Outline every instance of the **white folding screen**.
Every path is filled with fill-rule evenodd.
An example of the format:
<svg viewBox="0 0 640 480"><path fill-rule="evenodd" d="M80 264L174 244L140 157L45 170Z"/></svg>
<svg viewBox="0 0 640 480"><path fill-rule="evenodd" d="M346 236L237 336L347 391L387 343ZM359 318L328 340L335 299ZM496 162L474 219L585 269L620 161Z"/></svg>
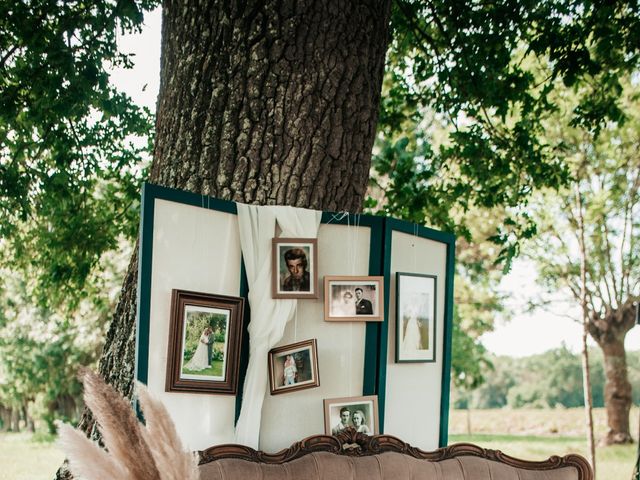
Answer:
<svg viewBox="0 0 640 480"><path fill-rule="evenodd" d="M287 326L280 345L317 338L320 387L276 395L267 394L263 406L259 449L271 452L279 450L302 438L324 432L323 399L380 393L382 433L393 434L420 448L432 449L445 444L448 401L448 376L452 285L453 241L451 236L394 220L365 216L338 221L339 216L325 215L318 234L320 299L298 301L297 313ZM143 209L136 374L167 407L183 440L191 449L198 450L234 440L234 426L240 399L235 396L197 393L165 392L171 299L172 289L233 296L242 296L241 254L237 218L233 204L146 184ZM430 274L437 276L436 359L433 363L395 363L395 272ZM385 273L387 319L384 323L346 322L325 322L323 308L323 275L381 275Z"/></svg>

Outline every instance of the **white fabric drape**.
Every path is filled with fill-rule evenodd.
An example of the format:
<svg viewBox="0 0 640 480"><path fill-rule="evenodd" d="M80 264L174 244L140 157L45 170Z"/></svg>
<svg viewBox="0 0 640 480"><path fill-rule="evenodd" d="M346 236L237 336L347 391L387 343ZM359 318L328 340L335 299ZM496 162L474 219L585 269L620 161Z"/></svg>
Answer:
<svg viewBox="0 0 640 480"><path fill-rule="evenodd" d="M244 385L242 406L240 416L236 426L236 442L258 449L262 407L268 383L268 368L266 364L269 350L282 338L287 323L293 316L297 303L295 299L272 299L272 239L275 235L276 221L282 230L281 237L317 238L322 212L285 206L257 206L237 203L240 238L249 289L248 299L251 309L251 317L248 329L250 337L249 361Z"/></svg>

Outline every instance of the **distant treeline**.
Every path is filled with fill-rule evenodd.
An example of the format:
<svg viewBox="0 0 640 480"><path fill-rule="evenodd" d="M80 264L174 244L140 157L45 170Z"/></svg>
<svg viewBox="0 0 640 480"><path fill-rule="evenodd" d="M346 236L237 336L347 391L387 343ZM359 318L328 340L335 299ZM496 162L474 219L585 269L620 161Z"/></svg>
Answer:
<svg viewBox="0 0 640 480"><path fill-rule="evenodd" d="M507 407L518 408L576 407L584 405L581 359L580 354L574 354L564 346L544 353L520 358L504 356L492 356L493 371L486 372L484 384L472 391L456 389L452 392L453 407L458 409L469 408L486 409ZM590 350L590 357L592 392L594 407L603 407L605 378L602 352L595 348ZM640 351L627 352L627 365L632 391L633 405L640 405Z"/></svg>

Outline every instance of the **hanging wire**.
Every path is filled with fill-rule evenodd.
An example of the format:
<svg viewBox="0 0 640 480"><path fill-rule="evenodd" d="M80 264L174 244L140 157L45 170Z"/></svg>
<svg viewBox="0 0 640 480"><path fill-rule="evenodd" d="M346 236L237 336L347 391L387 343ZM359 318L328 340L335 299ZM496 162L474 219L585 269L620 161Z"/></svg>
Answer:
<svg viewBox="0 0 640 480"><path fill-rule="evenodd" d="M355 275L356 267L356 253L355 255L356 250L355 246L360 225L361 216L359 213L354 215L354 226L350 243L352 244L353 248L351 260L351 276Z"/></svg>
<svg viewBox="0 0 640 480"><path fill-rule="evenodd" d="M353 385L353 370L352 366L353 354L353 326L354 322L349 322L350 327L349 339L350 343L349 350L351 354L350 353L348 363L349 373L349 386Z"/></svg>
<svg viewBox="0 0 640 480"><path fill-rule="evenodd" d="M340 222L341 221L345 218L345 216L349 217L349 213L347 211L343 211L339 212L333 213L330 219L326 223L326 224L330 224L334 221Z"/></svg>
<svg viewBox="0 0 640 480"><path fill-rule="evenodd" d="M297 337L298 319L298 307L297 309L298 303L296 299L295 308L294 328L294 343L298 342L297 341Z"/></svg>
<svg viewBox="0 0 640 480"><path fill-rule="evenodd" d="M418 237L418 224L414 224L414 232L411 247L412 245L413 255L413 271L417 273L417 254L416 241Z"/></svg>

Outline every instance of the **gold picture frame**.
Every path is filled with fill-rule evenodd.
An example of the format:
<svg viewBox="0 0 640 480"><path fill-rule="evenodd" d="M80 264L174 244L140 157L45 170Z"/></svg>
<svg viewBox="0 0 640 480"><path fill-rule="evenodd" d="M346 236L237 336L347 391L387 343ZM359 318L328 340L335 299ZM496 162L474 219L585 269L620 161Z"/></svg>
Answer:
<svg viewBox="0 0 640 480"><path fill-rule="evenodd" d="M384 276L324 276L324 311L325 321L384 321Z"/></svg>

